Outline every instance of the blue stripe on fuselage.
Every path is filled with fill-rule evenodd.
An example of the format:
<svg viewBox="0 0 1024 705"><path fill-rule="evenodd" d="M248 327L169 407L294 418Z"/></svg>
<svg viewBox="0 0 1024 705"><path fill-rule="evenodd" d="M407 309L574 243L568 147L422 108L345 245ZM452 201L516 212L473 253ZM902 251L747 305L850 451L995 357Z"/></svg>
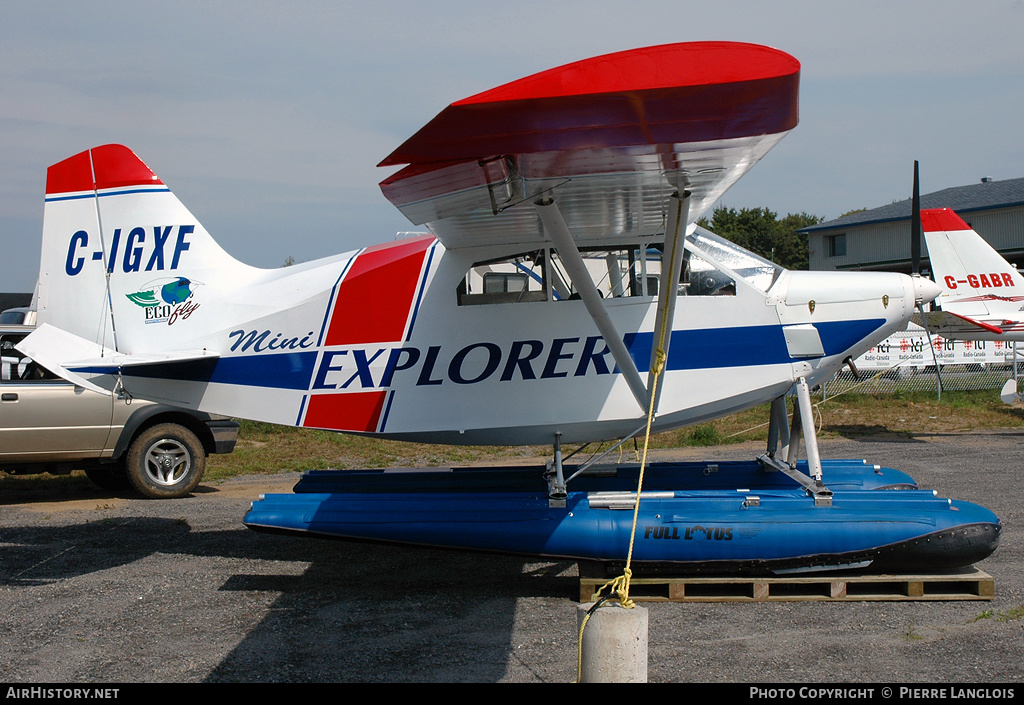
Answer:
<svg viewBox="0 0 1024 705"><path fill-rule="evenodd" d="M792 363L795 359L790 356L782 327L770 325L673 331L666 366L666 370L690 370ZM814 324L819 333L826 356L837 354L845 351L883 325L886 319L868 319L856 321L833 321ZM646 372L649 367L654 336L653 331L626 335L624 341L640 372Z"/></svg>
<svg viewBox="0 0 1024 705"><path fill-rule="evenodd" d="M131 366L121 371L127 376L168 379L308 391L317 365L318 353L311 351L299 352L258 354ZM711 369L790 363L796 361L789 354L782 326L749 326L743 327L673 331L666 367L669 370ZM826 356L842 353L884 325L885 319L816 323ZM624 341L640 372L648 371L653 340L652 332L625 335ZM78 373L116 374L119 368L98 366L71 369ZM502 350L502 366L508 352Z"/></svg>
<svg viewBox="0 0 1024 705"><path fill-rule="evenodd" d="M202 359L130 366L119 370L127 377L149 378L240 385L269 388L307 390L312 377L317 357L317 352L299 352ZM96 367L71 368L71 372L101 374L118 374L119 367Z"/></svg>

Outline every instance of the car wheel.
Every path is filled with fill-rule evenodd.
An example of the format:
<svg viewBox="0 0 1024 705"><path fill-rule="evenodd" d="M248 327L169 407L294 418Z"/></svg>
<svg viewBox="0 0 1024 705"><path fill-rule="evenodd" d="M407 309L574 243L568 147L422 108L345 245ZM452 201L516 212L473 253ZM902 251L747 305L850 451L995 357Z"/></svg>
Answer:
<svg viewBox="0 0 1024 705"><path fill-rule="evenodd" d="M151 498L178 498L189 494L201 481L205 468L205 452L197 436L186 428L177 424L165 423L148 428L134 440L126 456L125 469L130 482L141 494Z"/></svg>

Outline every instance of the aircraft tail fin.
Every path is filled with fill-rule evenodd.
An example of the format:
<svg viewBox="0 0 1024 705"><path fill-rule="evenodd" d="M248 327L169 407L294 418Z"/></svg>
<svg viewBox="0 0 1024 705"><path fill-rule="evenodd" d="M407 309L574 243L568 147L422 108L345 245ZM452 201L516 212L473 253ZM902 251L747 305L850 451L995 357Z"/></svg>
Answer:
<svg viewBox="0 0 1024 705"><path fill-rule="evenodd" d="M921 212L923 228L933 277L943 290L938 302L941 308L969 318L1013 313L1017 319L1024 296L1024 277L970 226L950 209L928 209Z"/></svg>
<svg viewBox="0 0 1024 705"><path fill-rule="evenodd" d="M48 168L37 301L37 319L112 351L134 354L157 350L188 349L188 342L205 334L193 313L228 284L238 287L263 271L242 264L226 253L166 186L132 151L122 145L104 145L84 151ZM192 325L175 325L192 318Z"/></svg>

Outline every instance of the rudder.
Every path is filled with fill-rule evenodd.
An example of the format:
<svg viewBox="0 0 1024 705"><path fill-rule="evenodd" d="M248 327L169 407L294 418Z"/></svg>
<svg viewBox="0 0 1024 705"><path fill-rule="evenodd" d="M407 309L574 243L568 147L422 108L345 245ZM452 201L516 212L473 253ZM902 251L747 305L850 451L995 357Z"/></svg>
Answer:
<svg viewBox="0 0 1024 705"><path fill-rule="evenodd" d="M157 323L181 319L201 304L197 291L208 293L228 280L238 285L261 272L237 261L225 252L160 179L126 146L112 144L88 149L48 168L37 304L38 320L126 354L186 345L180 326L173 335ZM195 329L184 338L196 338L201 333Z"/></svg>
<svg viewBox="0 0 1024 705"><path fill-rule="evenodd" d="M969 315L982 315L985 308L992 312L1005 305L1011 305L1015 312L1019 304L1011 303L1024 297L1024 277L983 238L950 209L930 209L922 211L922 223L933 275L936 281L943 289L940 304L955 303L959 306L966 305L977 307L977 311L963 311Z"/></svg>

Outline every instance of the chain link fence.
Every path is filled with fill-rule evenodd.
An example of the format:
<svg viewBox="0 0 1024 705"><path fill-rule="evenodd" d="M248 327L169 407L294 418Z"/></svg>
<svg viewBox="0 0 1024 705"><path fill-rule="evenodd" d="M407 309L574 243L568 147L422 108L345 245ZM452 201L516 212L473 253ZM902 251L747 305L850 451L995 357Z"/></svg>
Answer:
<svg viewBox="0 0 1024 705"><path fill-rule="evenodd" d="M939 397L943 391L1001 389L1009 379L1024 379L1024 343L1017 352L1017 344L998 341L956 341L933 337L930 343L924 330L909 330L895 334L854 361L857 375L847 367L820 387L823 399L845 393L890 394L904 392L933 392Z"/></svg>

